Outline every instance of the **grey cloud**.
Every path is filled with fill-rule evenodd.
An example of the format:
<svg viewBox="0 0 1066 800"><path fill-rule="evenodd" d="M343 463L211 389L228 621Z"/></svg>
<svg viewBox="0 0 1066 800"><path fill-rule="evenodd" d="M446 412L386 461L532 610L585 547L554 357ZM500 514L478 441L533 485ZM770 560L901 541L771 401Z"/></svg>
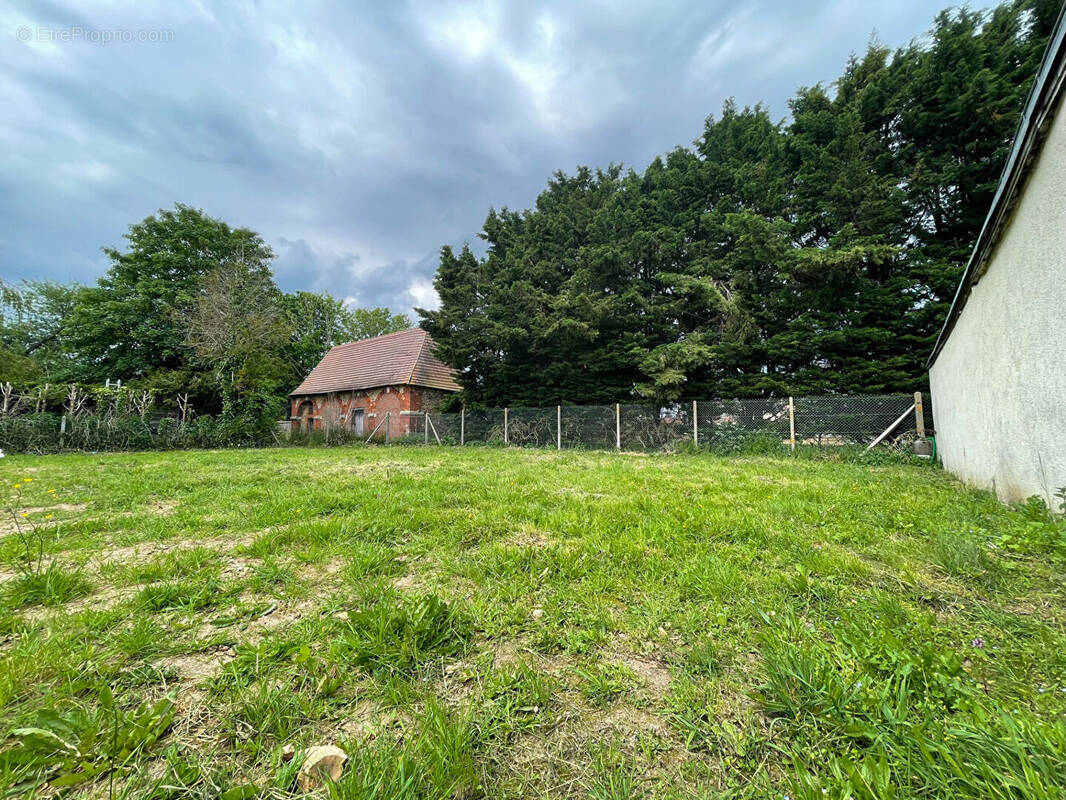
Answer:
<svg viewBox="0 0 1066 800"><path fill-rule="evenodd" d="M899 45L926 30L936 9L923 0L887 4L840 0L758 0L751 2L571 3L555 0L539 4L476 0L472 2L336 3L271 10L254 3L139 6L88 12L71 3L16 3L0 11L0 93L6 111L0 125L0 277L93 281L107 266L99 247L121 244L126 226L177 200L260 232L278 251L275 271L282 288L320 290L405 312L425 301L440 245L473 241L489 206L529 207L553 170L621 161L640 169L658 154L698 137L705 117L732 95L743 105L765 100L778 117L787 114L786 100L798 86L834 79L850 52L862 51L875 28L885 43ZM14 36L18 25L174 31L166 43L23 43Z"/></svg>

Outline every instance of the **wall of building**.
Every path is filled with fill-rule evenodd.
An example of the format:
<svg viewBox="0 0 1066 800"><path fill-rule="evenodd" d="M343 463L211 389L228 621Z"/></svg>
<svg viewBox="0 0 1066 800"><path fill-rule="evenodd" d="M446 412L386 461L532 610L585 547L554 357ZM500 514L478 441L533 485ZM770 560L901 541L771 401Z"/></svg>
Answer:
<svg viewBox="0 0 1066 800"><path fill-rule="evenodd" d="M390 437L399 437L422 430L420 417L414 416L410 412L434 411L449 393L429 388L402 385L355 392L341 392L325 395L295 396L290 398L290 415L293 422L292 430L306 431L308 417L302 413L303 404L308 401L313 405L309 419L313 430L320 430L329 425L347 428L351 425L353 410L360 409L364 410L364 432L368 435L389 413L388 428ZM377 434L384 437L385 429L383 425Z"/></svg>
<svg viewBox="0 0 1066 800"><path fill-rule="evenodd" d="M1055 492L1066 485L1066 108L1060 108L1012 216L984 274L974 288L939 356L932 367L930 376L938 449L945 467L969 484L994 490L1002 501L1017 501L1036 494L1056 506Z"/></svg>

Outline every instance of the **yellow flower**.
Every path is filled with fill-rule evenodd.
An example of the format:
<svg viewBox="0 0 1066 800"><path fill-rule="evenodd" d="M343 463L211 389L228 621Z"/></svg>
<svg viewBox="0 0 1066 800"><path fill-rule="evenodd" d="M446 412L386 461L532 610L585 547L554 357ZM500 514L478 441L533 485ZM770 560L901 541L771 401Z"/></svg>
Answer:
<svg viewBox="0 0 1066 800"><path fill-rule="evenodd" d="M21 484L20 484L17 483L12 486L16 489L20 489L21 488Z"/></svg>
<svg viewBox="0 0 1066 800"><path fill-rule="evenodd" d="M33 479L28 477L23 479L22 480L22 481L28 483L28 482L32 482Z"/></svg>
<svg viewBox="0 0 1066 800"><path fill-rule="evenodd" d="M49 489L48 492L52 494L55 494L56 492L56 490L54 489Z"/></svg>
<svg viewBox="0 0 1066 800"><path fill-rule="evenodd" d="M52 514L47 514L45 517L45 519L52 519L54 515Z"/></svg>
<svg viewBox="0 0 1066 800"><path fill-rule="evenodd" d="M29 515L29 513L28 512L24 512L20 515L23 517L28 517Z"/></svg>
<svg viewBox="0 0 1066 800"><path fill-rule="evenodd" d="M301 509L297 508L294 512L298 514L301 513Z"/></svg>

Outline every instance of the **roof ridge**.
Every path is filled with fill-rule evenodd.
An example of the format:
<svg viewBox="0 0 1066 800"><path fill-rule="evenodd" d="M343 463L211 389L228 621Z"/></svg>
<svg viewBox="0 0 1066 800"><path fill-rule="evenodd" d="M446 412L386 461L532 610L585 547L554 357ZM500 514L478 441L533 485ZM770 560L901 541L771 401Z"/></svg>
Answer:
<svg viewBox="0 0 1066 800"><path fill-rule="evenodd" d="M412 328L392 332L372 337L363 338L341 343L335 345L330 349L336 349L383 339L417 331L425 333L421 328L416 326Z"/></svg>
<svg viewBox="0 0 1066 800"><path fill-rule="evenodd" d="M423 335L417 352L412 362L412 365L408 383L413 385L415 371L417 370L420 361L426 344L427 336Z"/></svg>

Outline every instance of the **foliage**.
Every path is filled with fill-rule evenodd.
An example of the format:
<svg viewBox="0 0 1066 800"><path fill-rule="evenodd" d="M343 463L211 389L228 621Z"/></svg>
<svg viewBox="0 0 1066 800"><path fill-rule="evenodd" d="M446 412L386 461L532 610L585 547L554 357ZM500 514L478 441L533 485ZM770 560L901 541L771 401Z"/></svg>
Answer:
<svg viewBox="0 0 1066 800"><path fill-rule="evenodd" d="M330 348L338 344L369 338L410 328L413 324L406 315L392 314L386 308L350 308L343 302L328 295L301 291L281 297L281 306L291 332L291 340L288 351L291 362L293 380L302 380Z"/></svg>
<svg viewBox="0 0 1066 800"><path fill-rule="evenodd" d="M54 379L62 376L68 369L62 343L63 328L73 310L80 292L80 287L47 281L24 281L17 285L11 285L0 280L0 374L4 380L21 382Z"/></svg>
<svg viewBox="0 0 1066 800"><path fill-rule="evenodd" d="M94 287L68 286L44 282L25 282L17 286L0 283L0 379L48 392L51 386L79 384L88 387L121 380L129 391L152 392L169 402L182 395L188 408L248 427L250 436L266 436L284 412L286 396L334 344L411 327L408 318L381 308L350 308L326 294L303 292L287 295L277 288L269 267L274 254L257 232L234 227L197 209L178 204L129 227L127 249L104 248L112 265ZM35 411L51 410L35 404Z"/></svg>
<svg viewBox="0 0 1066 800"><path fill-rule="evenodd" d="M485 257L443 247L435 280L440 309L420 312L443 360L459 370L466 401L495 407L615 402L635 393L663 402L686 398L876 393L919 390L926 382L924 365L990 201L1059 4L1049 0L1011 0L989 11L951 10L938 15L930 35L892 53L876 42L848 63L832 91L822 86L800 88L790 103L790 119L778 123L763 106L740 109L730 100L705 126L693 149L678 148L652 162L642 174L616 166L555 174L530 211L490 210L479 236L488 244Z"/></svg>
<svg viewBox="0 0 1066 800"><path fill-rule="evenodd" d="M125 710L118 705L110 690L105 686L98 691L97 704L93 708L45 709L39 711L32 726L14 729L11 734L18 739L18 746L0 754L4 767L17 769L19 776L19 788L27 789L45 782L56 790L95 780L116 770L121 770L155 744L168 730L175 715L175 698L168 695L153 702L145 701L133 709Z"/></svg>

